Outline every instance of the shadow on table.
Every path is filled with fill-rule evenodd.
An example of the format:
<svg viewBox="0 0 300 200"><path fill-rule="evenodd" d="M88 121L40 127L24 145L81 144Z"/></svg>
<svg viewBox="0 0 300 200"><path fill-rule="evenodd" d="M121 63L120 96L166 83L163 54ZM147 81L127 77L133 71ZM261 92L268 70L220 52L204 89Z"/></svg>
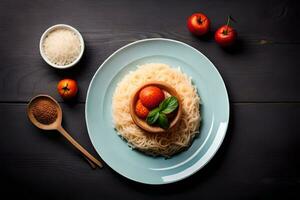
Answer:
<svg viewBox="0 0 300 200"><path fill-rule="evenodd" d="M234 121L234 116L231 111L230 115L230 119L229 126L227 131L226 136L220 148L216 154L208 164L203 168L193 175L183 180L171 184L161 185L148 185L135 182L116 174L116 176L120 181L124 183L124 186L130 187L130 189L140 192L144 194L158 195L179 194L183 192L186 192L202 185L215 174L217 170L219 170L226 156L229 146L231 142L233 126L232 123Z"/></svg>
<svg viewBox="0 0 300 200"><path fill-rule="evenodd" d="M225 48L220 47L224 52L230 55L239 55L243 53L245 49L245 41L241 38L237 38L237 40L233 46Z"/></svg>
<svg viewBox="0 0 300 200"><path fill-rule="evenodd" d="M192 37L197 40L203 42L213 42L214 40L214 32L210 31L208 33L202 36L196 36L191 33L190 32L191 37Z"/></svg>

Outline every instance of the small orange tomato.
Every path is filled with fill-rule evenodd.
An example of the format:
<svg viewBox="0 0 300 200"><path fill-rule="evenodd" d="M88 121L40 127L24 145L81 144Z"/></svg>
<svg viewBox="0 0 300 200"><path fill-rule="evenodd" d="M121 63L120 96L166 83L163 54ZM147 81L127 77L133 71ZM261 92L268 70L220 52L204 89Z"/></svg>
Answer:
<svg viewBox="0 0 300 200"><path fill-rule="evenodd" d="M139 99L136 104L135 111L137 116L143 119L144 119L148 116L149 110L142 104L140 99Z"/></svg>
<svg viewBox="0 0 300 200"><path fill-rule="evenodd" d="M63 99L68 100L76 96L77 92L78 92L78 88L77 83L75 80L69 79L64 79L58 82L57 88L58 92Z"/></svg>
<svg viewBox="0 0 300 200"><path fill-rule="evenodd" d="M162 90L159 88L155 86L147 86L140 91L139 96L140 99L142 104L149 109L152 109L156 107L164 100L165 96Z"/></svg>

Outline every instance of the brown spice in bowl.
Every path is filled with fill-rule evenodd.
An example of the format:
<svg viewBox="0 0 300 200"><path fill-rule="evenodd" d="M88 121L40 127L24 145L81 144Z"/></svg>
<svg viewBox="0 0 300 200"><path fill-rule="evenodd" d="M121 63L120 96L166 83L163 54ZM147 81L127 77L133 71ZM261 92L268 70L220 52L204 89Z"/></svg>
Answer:
<svg viewBox="0 0 300 200"><path fill-rule="evenodd" d="M50 101L45 99L41 99L39 100L33 104L32 109L32 113L34 117L35 117L37 121L43 124L47 124L47 125L51 124L56 121L58 114L58 112L56 106L53 102Z"/></svg>

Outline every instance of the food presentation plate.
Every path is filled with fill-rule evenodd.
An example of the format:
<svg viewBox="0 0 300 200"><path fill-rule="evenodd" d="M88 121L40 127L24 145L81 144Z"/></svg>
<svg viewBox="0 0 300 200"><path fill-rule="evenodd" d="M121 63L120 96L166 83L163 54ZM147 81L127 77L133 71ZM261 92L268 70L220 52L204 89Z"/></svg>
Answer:
<svg viewBox="0 0 300 200"><path fill-rule="evenodd" d="M131 43L119 49L106 59L96 72L90 83L87 94L85 114L88 132L93 145L98 153L108 166L118 173L129 179L146 184L167 184L181 180L193 174L199 170L209 162L218 150L225 136L229 120L229 100L225 85L219 73L211 61L200 52L194 48L182 42L174 40L159 38L141 40ZM180 67L181 71L191 77L193 84L197 87L201 100L201 106L200 110L201 116L200 134L188 149L168 159L161 157L152 157L131 149L125 141L118 136L113 126L112 109L112 97L118 82L129 72L135 70L138 65L146 64L147 63L164 63L176 68Z"/></svg>

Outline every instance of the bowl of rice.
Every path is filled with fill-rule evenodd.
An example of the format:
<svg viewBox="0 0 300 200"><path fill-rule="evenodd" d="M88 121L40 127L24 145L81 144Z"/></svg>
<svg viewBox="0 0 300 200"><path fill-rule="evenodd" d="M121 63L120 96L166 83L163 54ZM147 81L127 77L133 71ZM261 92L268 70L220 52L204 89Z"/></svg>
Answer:
<svg viewBox="0 0 300 200"><path fill-rule="evenodd" d="M45 62L54 68L63 69L69 68L77 64L81 58L83 54L84 50L84 41L79 31L73 27L65 24L59 24L52 26L45 31L41 37L40 42L39 49L40 47L40 53Z"/></svg>

